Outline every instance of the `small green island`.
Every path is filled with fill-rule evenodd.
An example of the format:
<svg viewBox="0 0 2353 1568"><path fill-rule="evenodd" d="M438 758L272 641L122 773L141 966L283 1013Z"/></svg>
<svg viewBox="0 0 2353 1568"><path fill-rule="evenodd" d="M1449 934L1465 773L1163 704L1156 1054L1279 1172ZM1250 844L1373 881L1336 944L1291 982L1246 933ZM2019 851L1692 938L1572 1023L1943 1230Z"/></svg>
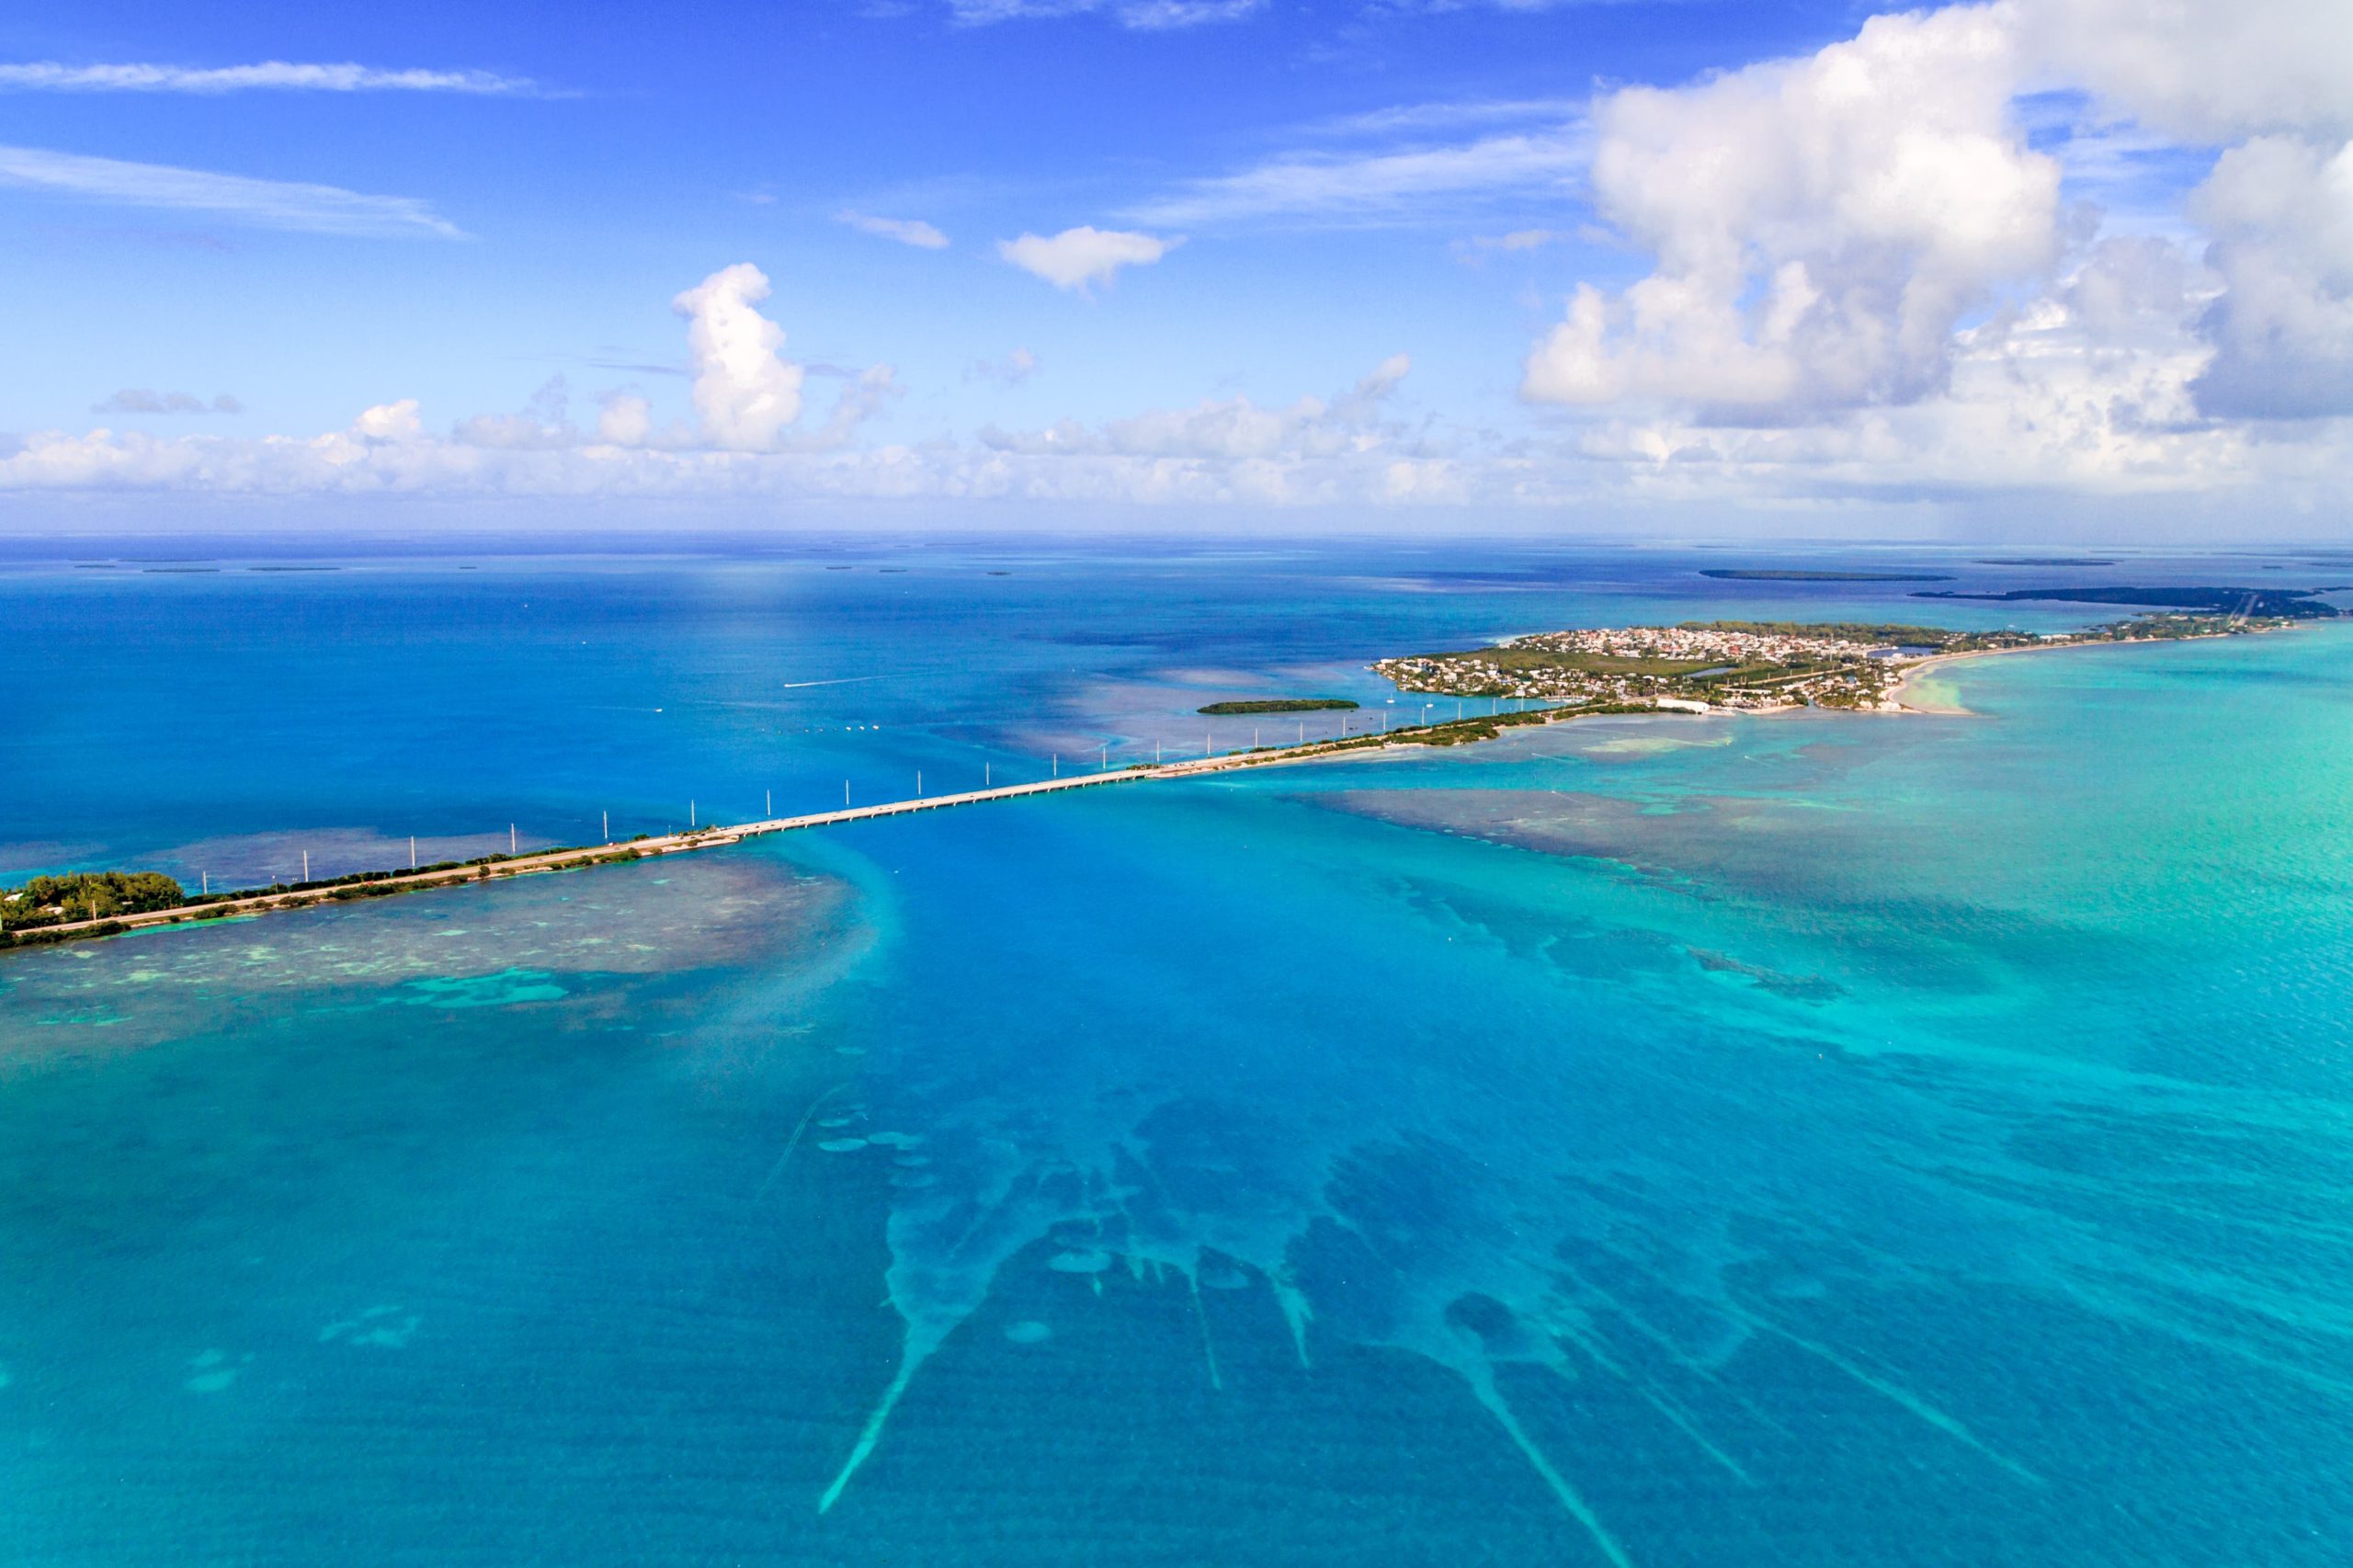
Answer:
<svg viewBox="0 0 2353 1568"><path fill-rule="evenodd" d="M105 871L37 876L17 889L0 889L0 934L178 907L188 903L186 892L177 881L157 872Z"/></svg>
<svg viewBox="0 0 2353 1568"><path fill-rule="evenodd" d="M1918 592L1913 597L1993 602L2042 601L2158 607L2172 610L2229 614L2275 620L2336 619L2341 613L2319 596L2346 590L2336 586L2300 589L2197 585L2139 586L2101 585L2041 587L1984 593Z"/></svg>
<svg viewBox="0 0 2353 1568"><path fill-rule="evenodd" d="M1303 699L1292 698L1230 700L1214 702L1198 709L1197 713L1208 716L1224 716L1357 710L1360 704L1351 699L1323 698Z"/></svg>
<svg viewBox="0 0 2353 1568"><path fill-rule="evenodd" d="M1954 580L1949 574L1941 574L1778 569L1705 569L1699 574L1713 579L1741 581L1817 583L1889 583L1943 582Z"/></svg>

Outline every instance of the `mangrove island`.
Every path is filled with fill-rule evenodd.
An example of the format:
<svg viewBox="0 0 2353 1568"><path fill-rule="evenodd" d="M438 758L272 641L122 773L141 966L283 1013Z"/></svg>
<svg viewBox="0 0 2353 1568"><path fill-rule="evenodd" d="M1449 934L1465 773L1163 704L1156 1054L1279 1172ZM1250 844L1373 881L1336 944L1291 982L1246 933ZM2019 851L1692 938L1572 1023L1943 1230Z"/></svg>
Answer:
<svg viewBox="0 0 2353 1568"><path fill-rule="evenodd" d="M1278 699L1230 700L1214 702L1198 709L1197 713L1211 716L1226 716L1335 710L1355 710L1359 706L1356 701L1343 699L1316 698L1313 699Z"/></svg>

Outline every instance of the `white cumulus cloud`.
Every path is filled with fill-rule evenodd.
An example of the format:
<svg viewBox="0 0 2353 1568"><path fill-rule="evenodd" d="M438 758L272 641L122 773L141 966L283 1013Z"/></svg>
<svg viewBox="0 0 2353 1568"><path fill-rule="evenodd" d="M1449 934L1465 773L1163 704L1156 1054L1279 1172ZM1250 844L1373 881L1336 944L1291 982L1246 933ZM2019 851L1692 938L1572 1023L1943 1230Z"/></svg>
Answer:
<svg viewBox="0 0 2353 1568"><path fill-rule="evenodd" d="M689 320L688 347L692 369L692 396L704 439L712 446L741 451L772 450L801 412L802 368L782 358L785 336L781 327L756 309L770 294L769 279L756 266L740 262L714 273L674 300L673 310Z"/></svg>
<svg viewBox="0 0 2353 1568"><path fill-rule="evenodd" d="M2208 238L2203 258L2218 288L2197 323L2211 358L2193 383L2197 414L2220 419L2318 419L2353 414L2353 21L2341 0L2006 0L2003 6L2036 78L2084 88L2143 139L2224 149L2182 214Z"/></svg>
<svg viewBox="0 0 2353 1568"><path fill-rule="evenodd" d="M822 426L801 444L809 450L836 450L850 447L862 425L882 414L892 402L904 396L906 388L898 381L893 366L880 363L847 379L834 408Z"/></svg>
<svg viewBox="0 0 2353 1568"><path fill-rule="evenodd" d="M418 439L424 435L417 399L404 399L365 409L353 422L350 434L364 439L374 441L407 441Z"/></svg>
<svg viewBox="0 0 2353 1568"><path fill-rule="evenodd" d="M528 408L521 413L477 415L460 422L454 433L454 438L464 445L504 449L554 449L574 444L580 437L570 417L568 380L559 373L536 392Z"/></svg>
<svg viewBox="0 0 2353 1568"><path fill-rule="evenodd" d="M601 442L625 448L646 445L654 431L651 402L641 394L615 392L602 399L597 427L597 437Z"/></svg>
<svg viewBox="0 0 2353 1568"><path fill-rule="evenodd" d="M1661 400L1770 418L1825 409L1914 402L1945 384L1957 323L2006 283L2042 275L2057 259L2059 164L2028 147L2010 109L2018 73L2012 37L1997 7L1872 17L1855 38L1804 59L1754 66L1684 88L1620 90L1597 105L1592 187L1598 213L1657 259L1652 274L1618 294L1580 287L1565 318L1528 358L1522 391L1532 400L1578 403Z"/></svg>
<svg viewBox="0 0 2353 1568"><path fill-rule="evenodd" d="M2353 21L2342 0L2010 0L2000 7L2035 68L2063 85L2088 87L2116 110L2165 133L2211 145L2257 134L2298 131L2341 138L2353 135Z"/></svg>
<svg viewBox="0 0 2353 1568"><path fill-rule="evenodd" d="M2225 153L2190 202L2190 212L2213 237L2206 257L2225 286L2204 319L2216 352L2196 386L2200 409L2211 415L2258 418L2353 415L2353 143L2330 150L2288 136L2259 136Z"/></svg>
<svg viewBox="0 0 2353 1568"><path fill-rule="evenodd" d="M1650 275L1621 290L1582 285L1523 367L1528 399L1608 408L1645 405L1697 412L1703 423L1837 422L1851 411L1932 404L1947 397L1973 320L2061 311L2087 351L2073 371L2070 408L2113 407L2131 440L2084 440L2075 452L2141 453L2147 473L2187 449L2132 424L2152 403L2152 343L2167 341L2164 373L2177 420L2326 421L2353 415L2353 29L2338 0L1998 0L1870 19L1854 38L1802 59L1757 64L1677 89L1630 88L1598 100L1590 186L1596 214L1654 259ZM2046 155L2028 144L2018 102L2029 93L2046 120L2052 102L2092 106ZM2128 206L2120 226L2089 205L2062 210L2061 173ZM2154 171L2196 167L2211 170L2187 199ZM2118 244L2153 227L2188 242ZM1920 422L1891 420L1889 438Z"/></svg>
<svg viewBox="0 0 2353 1568"><path fill-rule="evenodd" d="M1015 240L998 242L1001 258L1062 289L1088 292L1095 284L1108 284L1123 267L1150 265L1163 258L1180 241L1162 239L1144 233L1098 230L1091 226L1078 226L1045 238L1027 232Z"/></svg>

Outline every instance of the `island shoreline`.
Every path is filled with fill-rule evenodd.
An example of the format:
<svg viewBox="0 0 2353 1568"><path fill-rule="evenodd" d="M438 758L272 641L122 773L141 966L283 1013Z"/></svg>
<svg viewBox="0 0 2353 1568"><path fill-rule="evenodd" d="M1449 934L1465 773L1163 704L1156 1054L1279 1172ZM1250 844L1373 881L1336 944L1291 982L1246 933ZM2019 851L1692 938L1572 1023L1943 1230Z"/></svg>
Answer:
<svg viewBox="0 0 2353 1568"><path fill-rule="evenodd" d="M1081 789L1363 756L1381 759L1403 748L1444 748L1500 739L1508 729L1538 729L1586 717L1675 718L1768 717L1813 709L1819 705L1794 702L1761 708L1692 709L1654 702L1521 710L1293 746L1257 748L1165 765L1137 764L1091 774L654 836L504 856L407 873L369 872L328 881L221 896L166 908L0 932L0 953L176 926L201 926L278 913L635 861L732 846L755 837ZM1935 666L2004 654L2212 640L2291 630L2284 625L2191 636L2101 639L1978 649L1927 655L1907 664L1887 693L1893 706L1821 709L1831 712L1939 717L1977 717L1972 710L1901 701L1914 679Z"/></svg>
<svg viewBox="0 0 2353 1568"><path fill-rule="evenodd" d="M2155 643L2182 643L2276 634L2299 630L2300 622L2227 632L2213 632L2182 636L2058 642L2039 645L1976 649L1928 655L1906 665L1887 695L1900 706L1892 711L1938 717L1982 717L1976 710L1955 706L1927 705L1903 701L1908 687L1933 668L1968 661L2012 654L2056 653L2071 649L2143 646Z"/></svg>

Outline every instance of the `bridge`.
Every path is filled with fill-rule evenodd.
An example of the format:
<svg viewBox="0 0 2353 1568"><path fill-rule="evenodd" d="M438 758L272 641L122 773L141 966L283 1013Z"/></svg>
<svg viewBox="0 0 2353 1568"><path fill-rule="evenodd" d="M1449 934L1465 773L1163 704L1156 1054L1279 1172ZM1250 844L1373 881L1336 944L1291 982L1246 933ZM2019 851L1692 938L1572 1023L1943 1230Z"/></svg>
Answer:
<svg viewBox="0 0 2353 1568"><path fill-rule="evenodd" d="M262 893L45 926L17 933L21 945L30 946L165 926L192 925L434 888L454 886L714 848L765 835L1111 785L1200 776L1417 739L1427 733L1417 727L1381 735L1239 752L1152 766L1135 766L1025 783L927 796L585 846L574 846L432 869L301 886Z"/></svg>

